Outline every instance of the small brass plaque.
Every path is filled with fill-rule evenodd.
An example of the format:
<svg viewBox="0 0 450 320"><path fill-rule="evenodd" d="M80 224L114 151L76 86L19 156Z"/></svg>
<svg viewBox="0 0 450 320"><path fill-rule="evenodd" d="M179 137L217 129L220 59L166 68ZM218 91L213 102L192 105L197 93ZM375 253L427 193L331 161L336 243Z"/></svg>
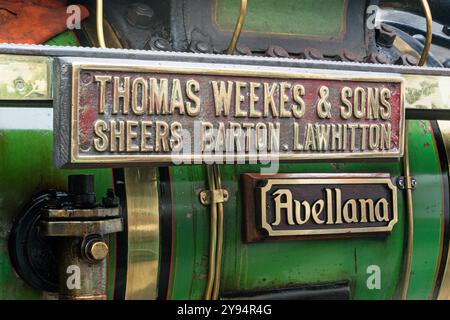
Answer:
<svg viewBox="0 0 450 320"><path fill-rule="evenodd" d="M56 89L56 116L55 144L57 165L61 167L80 166L125 166L142 163L167 164L235 163L321 159L400 158L403 154L404 120L403 95L403 80L397 76L356 72L350 72L227 64L185 63L146 61L120 64L106 60L98 63L83 63L76 60L59 64L55 72L60 79Z"/></svg>
<svg viewBox="0 0 450 320"><path fill-rule="evenodd" d="M252 242L269 238L284 239L296 239L324 237L350 236L371 233L389 233L397 222L397 189L387 174L350 174L346 175L338 174L279 174L270 176L257 174L243 174L242 179L244 192L245 228L245 237L247 242Z"/></svg>
<svg viewBox="0 0 450 320"><path fill-rule="evenodd" d="M51 76L50 60L48 57L32 55L18 55L0 54L0 100L48 100L52 99L50 80Z"/></svg>

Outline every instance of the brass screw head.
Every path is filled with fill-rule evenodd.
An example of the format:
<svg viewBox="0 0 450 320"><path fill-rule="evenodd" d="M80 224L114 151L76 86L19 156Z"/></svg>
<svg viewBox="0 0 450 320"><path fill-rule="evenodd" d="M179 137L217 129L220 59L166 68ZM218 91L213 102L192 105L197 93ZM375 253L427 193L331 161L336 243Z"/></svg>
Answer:
<svg viewBox="0 0 450 320"><path fill-rule="evenodd" d="M200 194L200 200L203 205L206 205L208 201L207 200L207 193L206 191L202 191Z"/></svg>
<svg viewBox="0 0 450 320"><path fill-rule="evenodd" d="M96 240L92 240L94 241L89 242L86 247L86 253L89 258L95 261L100 261L106 258L108 254L109 250L108 246L104 241Z"/></svg>

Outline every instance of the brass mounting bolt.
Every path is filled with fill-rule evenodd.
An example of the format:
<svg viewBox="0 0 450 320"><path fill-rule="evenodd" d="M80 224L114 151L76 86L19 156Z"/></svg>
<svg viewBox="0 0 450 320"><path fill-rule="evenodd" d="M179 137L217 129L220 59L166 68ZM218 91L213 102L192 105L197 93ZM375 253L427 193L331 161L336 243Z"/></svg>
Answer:
<svg viewBox="0 0 450 320"><path fill-rule="evenodd" d="M94 261L100 261L106 258L108 254L109 250L108 245L102 240L96 239L92 239L86 244L85 249L85 253L88 258Z"/></svg>
<svg viewBox="0 0 450 320"><path fill-rule="evenodd" d="M203 205L209 205L212 203L220 203L227 202L229 197L228 191L225 189L217 189L213 190L205 190L200 192L200 200Z"/></svg>

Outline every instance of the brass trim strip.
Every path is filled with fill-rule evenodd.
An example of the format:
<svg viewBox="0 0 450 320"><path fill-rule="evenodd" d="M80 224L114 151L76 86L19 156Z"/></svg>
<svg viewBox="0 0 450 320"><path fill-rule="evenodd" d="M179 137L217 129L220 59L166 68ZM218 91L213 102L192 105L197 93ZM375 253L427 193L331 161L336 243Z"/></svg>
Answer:
<svg viewBox="0 0 450 320"><path fill-rule="evenodd" d="M437 297L438 300L450 300L450 253L448 251L444 272L440 288ZM450 121L437 121L442 137L442 140L444 144L446 154L448 161L450 158ZM450 163L446 163L448 164L450 171ZM450 251L450 247L447 249Z"/></svg>
<svg viewBox="0 0 450 320"><path fill-rule="evenodd" d="M128 299L140 300L157 299L157 290L159 267L159 207L158 176L156 168L125 168L124 173L127 204L128 236L128 253L127 276L125 298Z"/></svg>

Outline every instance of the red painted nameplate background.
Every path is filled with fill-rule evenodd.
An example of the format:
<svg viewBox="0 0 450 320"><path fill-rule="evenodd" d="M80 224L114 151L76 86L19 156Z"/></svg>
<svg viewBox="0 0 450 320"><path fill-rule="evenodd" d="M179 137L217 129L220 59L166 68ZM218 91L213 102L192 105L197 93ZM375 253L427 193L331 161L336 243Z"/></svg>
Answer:
<svg viewBox="0 0 450 320"><path fill-rule="evenodd" d="M403 131L404 119L402 83L399 78L387 77L355 77L331 74L308 74L300 72L277 73L200 69L179 70L167 67L134 69L115 67L74 66L73 77L71 155L73 162L111 163L146 162L161 164L182 161L187 164L208 159L223 160L226 154L235 160L255 159L262 155L281 160L355 158L397 158L403 155Z"/></svg>

